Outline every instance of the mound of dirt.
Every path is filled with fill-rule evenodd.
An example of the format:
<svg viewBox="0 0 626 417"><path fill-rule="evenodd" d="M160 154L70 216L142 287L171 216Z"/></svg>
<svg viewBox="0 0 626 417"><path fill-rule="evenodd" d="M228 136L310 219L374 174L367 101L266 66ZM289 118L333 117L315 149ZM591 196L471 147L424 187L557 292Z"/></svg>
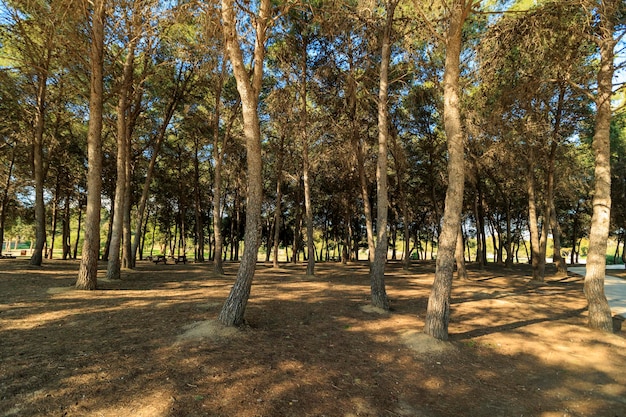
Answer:
<svg viewBox="0 0 626 417"><path fill-rule="evenodd" d="M236 336L239 332L238 328L224 326L215 320L207 320L205 321L195 322L185 326L182 328L186 331L177 337L177 342L188 340L197 340L201 339L218 340Z"/></svg>
<svg viewBox="0 0 626 417"><path fill-rule="evenodd" d="M401 339L406 346L419 355L427 355L448 353L456 350L455 346L450 343L436 339L419 331L409 330L400 334Z"/></svg>

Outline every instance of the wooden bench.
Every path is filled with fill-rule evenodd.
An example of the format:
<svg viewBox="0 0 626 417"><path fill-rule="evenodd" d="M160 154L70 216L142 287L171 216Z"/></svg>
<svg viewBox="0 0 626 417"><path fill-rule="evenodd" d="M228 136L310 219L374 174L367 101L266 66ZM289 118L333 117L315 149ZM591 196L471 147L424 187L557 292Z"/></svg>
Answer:
<svg viewBox="0 0 626 417"><path fill-rule="evenodd" d="M0 255L0 259L16 259L16 257L11 253L7 253Z"/></svg>
<svg viewBox="0 0 626 417"><path fill-rule="evenodd" d="M187 260L186 255L180 255L176 258L174 258L175 263L178 264L180 262L186 264Z"/></svg>

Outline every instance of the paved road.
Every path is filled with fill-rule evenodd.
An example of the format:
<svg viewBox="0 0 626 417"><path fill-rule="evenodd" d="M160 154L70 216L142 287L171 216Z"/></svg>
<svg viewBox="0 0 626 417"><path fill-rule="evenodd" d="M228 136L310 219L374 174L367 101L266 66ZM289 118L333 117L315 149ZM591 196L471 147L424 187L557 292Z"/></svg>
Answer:
<svg viewBox="0 0 626 417"><path fill-rule="evenodd" d="M615 316L619 316L626 319L626 280L620 278L615 276L607 275L605 277L605 293L613 314ZM584 276L586 272L586 268L583 265L578 267L573 267L567 268L571 272ZM606 269L624 269L624 265L607 265Z"/></svg>

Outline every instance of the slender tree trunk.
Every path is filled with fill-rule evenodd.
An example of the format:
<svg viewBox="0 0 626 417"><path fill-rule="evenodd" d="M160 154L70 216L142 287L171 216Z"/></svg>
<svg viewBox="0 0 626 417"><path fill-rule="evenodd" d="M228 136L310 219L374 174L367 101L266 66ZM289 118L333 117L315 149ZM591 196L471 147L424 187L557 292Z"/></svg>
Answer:
<svg viewBox="0 0 626 417"><path fill-rule="evenodd" d="M484 228L479 208L479 206L481 203L481 199L479 194L477 191L474 203L474 211L476 230L476 238L477 242L476 253L476 260L480 269L483 269L485 265L485 257L483 251L483 244ZM477 183L477 188L479 186Z"/></svg>
<svg viewBox="0 0 626 417"><path fill-rule="evenodd" d="M386 23L383 29L380 72L379 79L378 112L378 144L377 167L377 237L373 261L370 266L371 305L389 311L389 301L386 293L385 282L385 268L387 259L388 243L388 177L387 173L388 159L389 126L388 107L388 79L391 51L391 33L395 8L398 1L392 0L387 3L387 11Z"/></svg>
<svg viewBox="0 0 626 417"><path fill-rule="evenodd" d="M131 256L135 259L139 244L145 211L157 158L159 155L161 147L166 135L168 127L173 116L177 106L182 98L186 93L191 78L191 74L184 75L182 68L179 72L177 80L175 81L176 85L172 93L171 98L166 107L163 122L159 128L147 170L142 192L138 206L135 233L131 249Z"/></svg>
<svg viewBox="0 0 626 417"><path fill-rule="evenodd" d="M296 201L294 205L295 205L295 214L294 235L292 249L292 263L296 264L298 261L298 255L301 242L302 215L301 203L300 201ZM301 196L299 188L295 194L297 199L299 200Z"/></svg>
<svg viewBox="0 0 626 417"><path fill-rule="evenodd" d="M311 198L311 188L309 152L309 142L307 130L308 119L307 114L307 64L308 42L305 36L302 36L303 41L302 48L301 65L302 77L300 85L301 134L302 146L303 174L304 197L307 238L307 266L306 275L311 276L315 275L315 252L313 228L313 216Z"/></svg>
<svg viewBox="0 0 626 417"><path fill-rule="evenodd" d="M97 288L97 276L98 258L100 246L100 218L102 178L102 122L103 100L103 68L104 44L105 0L93 0L92 25L90 95L88 137L88 188L85 227L85 238L82 252L82 256L76 285L76 289L93 290Z"/></svg>
<svg viewBox="0 0 626 417"><path fill-rule="evenodd" d="M463 237L462 228L459 224L459 230L457 236L456 246L455 251L455 255L457 271L457 278L461 280L467 280L468 278L464 255L464 241Z"/></svg>
<svg viewBox="0 0 626 417"><path fill-rule="evenodd" d="M513 264L513 241L511 221L511 203L505 198L506 204L506 237L505 244L503 245L506 253L505 268L511 268Z"/></svg>
<svg viewBox="0 0 626 417"><path fill-rule="evenodd" d="M79 199L78 210L78 217L77 224L76 239L74 244L73 255L73 259L77 259L77 255L80 238L81 229L82 225L82 199Z"/></svg>
<svg viewBox="0 0 626 417"><path fill-rule="evenodd" d="M448 186L446 194L444 212L437 259L435 277L427 308L424 332L429 335L441 340L447 340L450 310L451 287L455 261L454 253L456 249L457 237L460 227L464 190L464 135L461 122L459 89L460 67L460 56L462 44L462 29L466 18L471 9L472 1L459 0L454 2L450 11L449 25L446 37L446 52L444 76L444 123L448 146Z"/></svg>
<svg viewBox="0 0 626 417"><path fill-rule="evenodd" d="M62 236L62 259L67 260L70 255L70 206L71 198L69 192L65 199L64 207L63 211Z"/></svg>
<svg viewBox="0 0 626 417"><path fill-rule="evenodd" d="M368 247L368 258L370 263L374 261L375 251L371 203L370 205L367 178L364 164L364 154L363 145L359 136L360 134L359 122L357 118L357 85L353 75L354 70L351 62L350 67L350 75L348 78L348 90L347 94L348 104L348 110L352 127L351 131L353 148L356 159L357 170L359 177L359 181L364 210Z"/></svg>
<svg viewBox="0 0 626 417"><path fill-rule="evenodd" d="M595 132L592 145L595 158L595 181L593 199L593 211L592 215L584 290L588 302L590 327L608 332L613 332L611 310L604 292L604 283L606 263L606 252L610 221L611 195L610 137L612 80L614 69L614 53L615 41L613 37L614 29L613 20L617 12L619 0L609 0L602 3L600 14L600 37L598 41L600 52L600 66L597 77L598 81L596 105Z"/></svg>
<svg viewBox="0 0 626 417"><path fill-rule="evenodd" d="M282 208L281 209L282 195L282 181L283 159L283 152L284 136L281 135L277 159L276 174L276 200L274 216L274 226L273 249L273 268L279 268L278 256L279 250L280 228Z"/></svg>
<svg viewBox="0 0 626 417"><path fill-rule="evenodd" d="M544 251L542 257L542 240L545 240L545 232L541 237L538 221L536 198L536 185L534 176L534 172L532 160L533 156L533 151L531 148L530 153L531 159L527 182L528 190L529 223L529 227L531 248L532 280L538 282L543 282L545 274L545 253Z"/></svg>
<svg viewBox="0 0 626 417"><path fill-rule="evenodd" d="M561 232L556 215L556 208L554 198L556 178L555 167L556 152L560 135L561 121L564 110L563 110L565 95L565 88L560 88L559 95L552 135L552 140L548 163L547 182L547 204L549 211L549 217L546 219L549 223L553 238L553 262L557 269L557 274L561 276L567 276L567 266L565 261L561 254L561 245L560 236Z"/></svg>
<svg viewBox="0 0 626 417"><path fill-rule="evenodd" d="M117 108L117 147L116 170L117 174L114 207L112 218L111 240L109 246L109 252L106 277L109 279L121 279L120 271L121 267L120 251L123 234L125 210L127 203L127 168L129 156L128 149L127 121L128 99L132 81L132 71L134 67L134 42L131 41L124 63Z"/></svg>
<svg viewBox="0 0 626 417"><path fill-rule="evenodd" d="M131 219L132 201L131 178L132 174L131 169L131 139L127 128L126 135L127 155L125 167L126 174L125 183L123 219L122 238L122 252L121 257L122 263L121 267L124 269L131 269L135 267L135 254L132 253L132 234Z"/></svg>
<svg viewBox="0 0 626 417"><path fill-rule="evenodd" d="M239 93L241 100L247 156L247 179L248 185L244 253L239 268L235 282L223 306L218 318L219 322L224 325L231 326L242 324L254 276L259 244L259 233L263 186L262 177L261 136L258 110L258 103L261 87L265 49L264 45L267 26L270 16L270 0L261 0L259 6L259 13L255 22L256 30L256 39L254 51L254 69L251 77L244 63L243 54L238 41L236 18L233 0L222 0L222 13L224 37L236 80Z"/></svg>
<svg viewBox="0 0 626 417"><path fill-rule="evenodd" d="M36 240L35 247L29 264L36 266L41 266L44 257L43 251L46 241L46 228L44 194L44 182L45 178L43 147L44 136L47 83L48 77L47 72L48 64L37 75L38 86L37 87L37 96L35 118L35 127L33 147L33 162L35 189L35 208ZM46 61L49 65L50 59L49 54Z"/></svg>
<svg viewBox="0 0 626 417"><path fill-rule="evenodd" d="M9 201L9 192L11 184L11 180L14 166L15 164L16 152L15 145L11 151L11 158L7 174L7 178L5 184L2 196L0 211L0 256L2 253L2 249L4 242L4 234L5 230L7 209Z"/></svg>
<svg viewBox="0 0 626 417"><path fill-rule="evenodd" d="M59 203L60 195L59 197L60 189L60 178L57 174L57 179L55 187L55 194L53 198L52 205L51 233L50 240L50 245L48 253L48 259L53 259L53 255L57 228L58 218L58 211Z"/></svg>
<svg viewBox="0 0 626 417"><path fill-rule="evenodd" d="M194 258L195 262L204 262L204 223L202 213L201 201L200 180L199 144L199 139L195 136L194 141L194 207L195 230L194 231Z"/></svg>
<svg viewBox="0 0 626 417"><path fill-rule="evenodd" d="M214 168L213 203L213 231L215 243L215 254L213 268L215 273L219 275L224 275L222 254L223 248L221 201L222 197L222 170L224 149L229 136L230 128L234 120L234 113L224 135L224 138L221 145L219 140L220 136L219 126L221 114L221 100L223 86L226 74L226 65L225 61L222 65L221 75L216 87L215 98L215 111L213 121L213 149L215 153L214 158L215 164Z"/></svg>

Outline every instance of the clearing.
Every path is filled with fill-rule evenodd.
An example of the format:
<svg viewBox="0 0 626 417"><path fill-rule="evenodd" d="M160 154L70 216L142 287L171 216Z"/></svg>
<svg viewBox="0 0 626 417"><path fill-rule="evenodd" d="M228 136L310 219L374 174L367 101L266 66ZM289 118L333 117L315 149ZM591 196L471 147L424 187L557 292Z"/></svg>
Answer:
<svg viewBox="0 0 626 417"><path fill-rule="evenodd" d="M238 264L226 264L227 276L214 276L211 264L155 265L149 261L139 262L136 270L123 272L123 281L99 281L100 289L90 293L72 289L79 265L75 261L47 261L42 268L30 267L27 260L0 259L0 416L182 416L341 416L480 416L626 416L626 340L623 333L605 334L585 328L587 316L581 276L548 277L544 285L528 285L530 271L527 264L508 269L492 266L480 271L470 266L470 281L454 281L450 343L439 342L420 334L435 266L431 263L415 263L409 272L393 261L388 265L387 288L393 311L387 314L369 307L369 283L366 264L318 263L316 277L306 277L304 265L283 265L279 270L260 263L246 314L247 325L238 330L221 328L214 321L232 284Z"/></svg>

